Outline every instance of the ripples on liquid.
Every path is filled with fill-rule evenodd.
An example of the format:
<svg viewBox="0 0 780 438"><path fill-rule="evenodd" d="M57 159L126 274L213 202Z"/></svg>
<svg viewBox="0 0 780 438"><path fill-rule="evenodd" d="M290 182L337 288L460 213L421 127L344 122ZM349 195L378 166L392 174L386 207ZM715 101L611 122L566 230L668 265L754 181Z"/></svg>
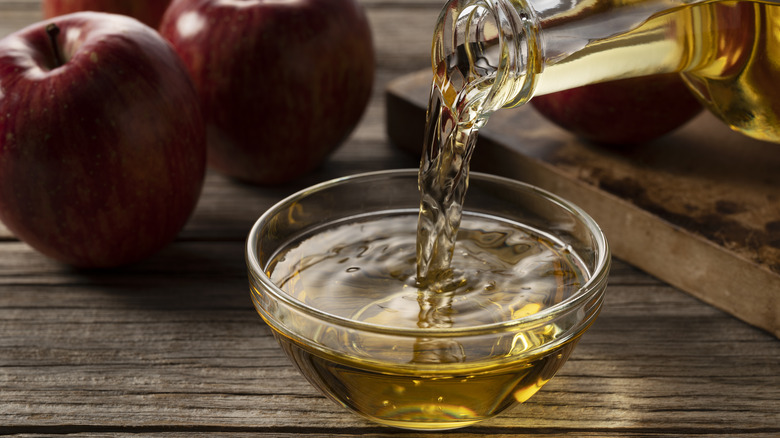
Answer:
<svg viewBox="0 0 780 438"><path fill-rule="evenodd" d="M562 301L580 288L586 280L585 270L577 257L547 236L521 225L492 217L465 215L459 231L452 262L453 269L448 281L436 290L420 290L416 281L416 212L386 216L372 216L356 222L344 223L306 237L275 258L269 266L272 280L289 294L315 308L339 316L391 327L464 327L515 319L531 314Z"/></svg>

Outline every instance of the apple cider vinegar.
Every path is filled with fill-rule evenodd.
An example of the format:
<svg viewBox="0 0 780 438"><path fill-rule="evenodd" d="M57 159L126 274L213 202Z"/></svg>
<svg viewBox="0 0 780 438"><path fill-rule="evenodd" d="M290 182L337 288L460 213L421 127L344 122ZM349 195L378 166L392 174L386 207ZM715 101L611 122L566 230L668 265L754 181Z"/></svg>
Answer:
<svg viewBox="0 0 780 438"><path fill-rule="evenodd" d="M452 0L445 7L435 30L432 57L434 69L434 93L452 113L446 116L455 121L461 131L470 132L482 125L493 111L522 104L536 95L545 94L597 82L659 73L680 72L695 93L710 111L735 130L761 140L780 142L780 91L776 85L780 80L780 5L777 1L587 0ZM438 113L438 104L432 104L429 111Z"/></svg>
<svg viewBox="0 0 780 438"><path fill-rule="evenodd" d="M780 4L769 2L642 0L525 1L521 0L452 0L444 7L434 33L432 55L433 75L419 180L421 198L418 228L418 279L423 285L446 281L462 207L468 184L469 163L479 130L495 110L525 103L535 94L545 94L595 82L663 72L680 72L690 87L711 112L737 131L762 140L780 142L780 72Z"/></svg>
<svg viewBox="0 0 780 438"><path fill-rule="evenodd" d="M388 424L422 429L463 426L488 417L534 394L565 362L578 336L554 343L564 330L552 323L537 330L519 333L502 340L503 347L494 342L460 343L457 339L458 329L511 321L554 306L578 292L590 276L577 254L551 236L518 223L486 215L466 214L458 231L447 282L435 284L439 289L421 288L416 271L416 209L367 215L332 224L290 241L269 262L266 273L276 285L292 297L329 315L395 329L452 329L452 337L418 337L411 348L358 334L336 334L323 327L317 342L338 335L339 354L325 353L276 332L281 345L307 379L353 410ZM554 347L537 350L548 343Z"/></svg>
<svg viewBox="0 0 780 438"><path fill-rule="evenodd" d="M677 13L679 20L693 24L684 28L685 32L682 39L687 46L685 64L680 68L690 87L714 114L734 129L744 134L761 140L780 142L780 80L780 5L746 2L720 2L697 7L687 8ZM701 43L690 43L700 39L702 35L706 36Z"/></svg>
<svg viewBox="0 0 780 438"><path fill-rule="evenodd" d="M715 1L659 13L636 29L618 36L594 42L576 54L547 67L540 76L536 94L541 94L591 82L595 80L614 79L648 73L680 71L690 88L712 113L733 129L753 138L780 143L780 88L775 84L780 83L780 5L767 2L729 1Z"/></svg>

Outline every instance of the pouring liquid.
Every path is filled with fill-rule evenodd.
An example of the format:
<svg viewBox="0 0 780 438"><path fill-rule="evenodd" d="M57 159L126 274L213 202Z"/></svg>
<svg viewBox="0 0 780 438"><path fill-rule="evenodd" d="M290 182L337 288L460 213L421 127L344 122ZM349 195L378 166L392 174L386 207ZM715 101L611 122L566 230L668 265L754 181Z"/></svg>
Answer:
<svg viewBox="0 0 780 438"><path fill-rule="evenodd" d="M553 0L553 11L541 11L538 23L526 13L499 8L519 0L504 2L486 0L466 2L451 1L445 8L435 29L432 56L434 72L427 115L426 131L419 177L421 196L417 251L418 279L424 285L446 282L468 183L469 164L479 130L496 110L526 103L534 94L545 94L595 82L657 73L680 72L689 86L709 110L732 128L748 136L780 143L780 4L769 2L735 1L715 1L686 6L675 0L594 0L566 3L576 5L569 10Z"/></svg>

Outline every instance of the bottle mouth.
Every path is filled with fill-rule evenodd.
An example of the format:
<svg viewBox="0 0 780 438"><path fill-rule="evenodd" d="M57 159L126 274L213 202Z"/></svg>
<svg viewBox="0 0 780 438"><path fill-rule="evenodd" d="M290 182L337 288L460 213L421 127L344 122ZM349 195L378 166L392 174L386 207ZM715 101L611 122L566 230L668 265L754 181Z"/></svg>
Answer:
<svg viewBox="0 0 780 438"><path fill-rule="evenodd" d="M542 50L539 34L540 29L538 15L525 0L482 0L465 2L461 0L450 0L442 10L436 25L432 47L432 66L437 87L450 99L449 106L474 119L486 118L493 112L501 108L518 106L530 99L542 68Z"/></svg>
<svg viewBox="0 0 780 438"><path fill-rule="evenodd" d="M497 91L496 94L503 94L503 108L515 107L525 103L532 97L540 74L543 68L543 55L540 34L540 19L535 10L524 0L514 0L510 2L498 0L490 0L495 6L495 16L502 29L501 35L503 39L502 45L507 47L507 62L499 70L500 78L493 87L498 90L504 89L508 91Z"/></svg>

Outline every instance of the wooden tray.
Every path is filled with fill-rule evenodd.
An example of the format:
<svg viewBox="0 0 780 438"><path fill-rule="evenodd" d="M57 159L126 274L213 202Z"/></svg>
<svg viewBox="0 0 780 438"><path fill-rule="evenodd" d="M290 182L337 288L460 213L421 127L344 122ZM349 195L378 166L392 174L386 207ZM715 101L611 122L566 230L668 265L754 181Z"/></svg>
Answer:
<svg viewBox="0 0 780 438"><path fill-rule="evenodd" d="M639 147L618 149L601 147L578 139L544 119L529 106L496 112L481 132L471 169L510 177L542 187L573 201L589 212L605 231L614 255L701 299L775 335L780 338L780 145L751 140L730 130L709 114L703 114L679 130L655 142ZM424 71L396 79L387 88L387 128L391 143L413 153L420 154L431 73Z"/></svg>

